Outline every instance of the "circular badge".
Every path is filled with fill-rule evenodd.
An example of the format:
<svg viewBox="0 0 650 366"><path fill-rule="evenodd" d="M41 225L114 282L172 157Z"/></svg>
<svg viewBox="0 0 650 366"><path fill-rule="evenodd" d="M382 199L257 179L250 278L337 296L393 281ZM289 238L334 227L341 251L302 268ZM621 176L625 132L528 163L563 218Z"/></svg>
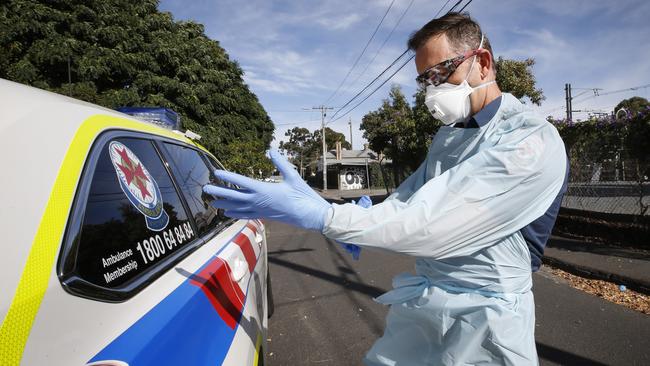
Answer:
<svg viewBox="0 0 650 366"><path fill-rule="evenodd" d="M163 230L168 224L169 218L164 209L161 193L157 184L146 168L135 154L123 144L113 140L109 145L109 154L122 190L132 205L145 216L146 224L150 230L159 231Z"/></svg>

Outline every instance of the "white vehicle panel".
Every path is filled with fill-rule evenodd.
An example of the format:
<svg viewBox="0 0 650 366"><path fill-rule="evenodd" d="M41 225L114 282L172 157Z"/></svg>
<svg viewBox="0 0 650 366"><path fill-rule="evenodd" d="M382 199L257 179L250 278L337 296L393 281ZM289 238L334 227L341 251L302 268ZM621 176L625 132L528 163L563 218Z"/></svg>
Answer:
<svg viewBox="0 0 650 366"><path fill-rule="evenodd" d="M221 363L225 365L251 365L255 363L259 346L265 344L267 323L267 264L265 227L258 221L239 220L224 229L125 302L113 303L81 298L65 291L57 274L57 257L48 277L41 277L40 290L47 283L47 289L38 308L22 354L21 364L28 365L48 364L83 365L101 360L101 356L120 349L120 342L131 339L142 343L142 349L131 349L131 355L140 361L131 364L153 364L145 361L152 342L176 340L193 346L211 342L222 354ZM0 146L0 154L5 172L0 198L5 206L0 215L5 235L3 254L0 258L0 294L0 316L4 319L14 297L37 233L43 230L41 223L49 200L62 200L58 192L52 191L71 143L77 139L81 127L89 124L88 119L99 114L116 116L123 120L131 118L120 113L62 96L0 79L0 98L13 107L0 109L0 135L8 137ZM222 344L212 339L200 338L211 334L199 326L195 330L188 328L181 333L173 331L184 323L183 317L200 325L205 316L206 324L227 323L232 328L221 331ZM222 303L211 284L239 300L239 309L233 315L228 303ZM85 162L93 142L102 131L98 128L75 157ZM218 364L213 358L198 363L197 352L184 353L180 348L174 356L194 357L194 364ZM69 180L73 193L79 183L82 171L75 171L80 176ZM170 322L153 323L149 320L154 312ZM216 262L221 265L220 277L208 270ZM165 306L175 297L173 313ZM148 337L133 337L136 327L143 334ZM174 352L173 347L166 347L160 351ZM133 123L132 131L142 132ZM189 140L175 136L180 142ZM63 242L63 233L57 242ZM63 205L73 204L64 200Z"/></svg>
<svg viewBox="0 0 650 366"><path fill-rule="evenodd" d="M191 255L186 258L131 299L122 303L108 303L72 296L63 290L55 273L52 273L50 284L38 314L25 350L23 364L47 364L56 359L56 363L74 365L84 365L95 355L137 321L179 286L187 280L187 274L194 274L244 227L246 221L239 221L229 227L208 243L199 248ZM228 255L234 248L228 246L218 256ZM251 297L247 301L247 309L254 299ZM178 336L191 337L191 333Z"/></svg>

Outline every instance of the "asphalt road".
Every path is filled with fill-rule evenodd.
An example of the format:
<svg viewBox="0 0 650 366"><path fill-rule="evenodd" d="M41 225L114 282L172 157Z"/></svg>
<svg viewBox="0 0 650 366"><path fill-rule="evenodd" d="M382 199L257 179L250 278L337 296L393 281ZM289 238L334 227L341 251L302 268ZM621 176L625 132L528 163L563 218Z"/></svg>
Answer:
<svg viewBox="0 0 650 366"><path fill-rule="evenodd" d="M393 275L413 269L414 259L386 252L363 250L359 261L355 261L335 243L318 234L267 221L269 252L269 263L276 311L270 320L266 357L267 365L359 365L364 354L383 332L387 307L374 302L372 298L390 289ZM534 275L534 289L536 304L536 341L541 365L650 365L650 317L574 289L546 271Z"/></svg>

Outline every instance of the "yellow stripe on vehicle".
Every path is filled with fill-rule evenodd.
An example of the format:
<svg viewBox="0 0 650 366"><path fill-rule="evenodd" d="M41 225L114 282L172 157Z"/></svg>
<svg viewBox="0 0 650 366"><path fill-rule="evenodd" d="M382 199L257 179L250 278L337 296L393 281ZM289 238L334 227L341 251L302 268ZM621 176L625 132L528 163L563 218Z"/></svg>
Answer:
<svg viewBox="0 0 650 366"><path fill-rule="evenodd" d="M254 366L258 366L259 365L260 357L264 357L264 355L260 352L262 351L261 348L262 337L261 332L259 332L257 338L255 348L255 357Z"/></svg>
<svg viewBox="0 0 650 366"><path fill-rule="evenodd" d="M154 125L113 116L103 115L96 115L90 117L83 122L75 134L64 157L33 242L11 304L0 329L0 366L16 366L20 364L24 349L37 313L48 286L49 279L53 269L55 259L61 243L64 230L84 163L93 142L101 132L111 129L122 129L154 134L193 144L191 140L173 132Z"/></svg>

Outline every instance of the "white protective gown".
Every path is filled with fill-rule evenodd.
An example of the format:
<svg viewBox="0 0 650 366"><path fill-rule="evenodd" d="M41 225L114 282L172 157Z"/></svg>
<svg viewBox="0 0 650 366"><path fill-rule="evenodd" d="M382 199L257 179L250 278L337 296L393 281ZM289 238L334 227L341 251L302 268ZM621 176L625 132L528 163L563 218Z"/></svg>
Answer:
<svg viewBox="0 0 650 366"><path fill-rule="evenodd" d="M504 93L497 114L481 128L442 127L434 137L425 161L393 194L380 204L367 208L350 204L332 205L322 233L338 241L393 251L416 256L416 274L401 274L393 279L393 289L375 300L391 305L384 334L373 346L363 361L369 365L538 365L534 336L534 302L532 293L531 260L527 245L519 230L544 214L560 191L565 177L566 154L563 142L554 126L531 112L512 95Z"/></svg>

